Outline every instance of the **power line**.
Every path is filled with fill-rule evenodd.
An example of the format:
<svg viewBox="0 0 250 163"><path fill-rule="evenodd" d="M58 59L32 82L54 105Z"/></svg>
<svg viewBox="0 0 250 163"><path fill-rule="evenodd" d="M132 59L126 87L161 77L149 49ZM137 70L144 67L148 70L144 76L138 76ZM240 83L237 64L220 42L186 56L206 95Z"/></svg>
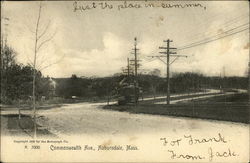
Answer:
<svg viewBox="0 0 250 163"><path fill-rule="evenodd" d="M236 34L244 31L248 29L245 29L231 33L227 34L228 35L220 36L234 30L247 25L250 23L245 23L241 25L228 30L220 34L212 36L211 38L211 36L208 38L204 39L200 41L195 42L184 46L182 46L176 50L182 50L190 48L201 45L202 44L208 43L220 39L230 36L234 34ZM159 58L154 57L150 57L153 59L147 60L149 59L145 59L146 63L154 61ZM229 22L225 23L226 24L227 24L232 21L227 21ZM242 14L241 18L243 16ZM234 37L237 38L239 37ZM214 38L216 39L213 39Z"/></svg>
<svg viewBox="0 0 250 163"><path fill-rule="evenodd" d="M234 30L244 26L249 25L249 21L248 23L245 23L239 26L229 29L225 32L223 32L223 29L223 28L218 29L220 30L222 30L222 33L219 33L218 35L218 32L217 33L217 34L213 35L209 36L203 40L211 39L209 38L213 37L217 37L225 33L227 33ZM218 30L217 28L216 30L217 32ZM192 40L196 40L198 39L194 39ZM196 42L200 42L202 41L198 41ZM182 47L184 47L183 45ZM190 40L189 41L190 43Z"/></svg>
<svg viewBox="0 0 250 163"><path fill-rule="evenodd" d="M247 30L249 30L249 28L245 28L239 31L234 32L220 37L218 38L213 39L206 41L207 40L202 40L206 42L200 42L202 41L195 43L193 43L189 45L187 45L183 47L177 49L177 51L188 49L194 47L208 43L221 39L235 34L243 32Z"/></svg>
<svg viewBox="0 0 250 163"><path fill-rule="evenodd" d="M193 44L199 43L200 42L205 41L214 37L217 37L221 35L229 32L244 26L249 25L249 23L244 23L246 24L243 24L234 28L228 30L222 33L212 36L209 37L211 38L207 38L201 41L195 42L197 43L192 43L187 46L189 46ZM186 46L181 46L184 47Z"/></svg>
<svg viewBox="0 0 250 163"><path fill-rule="evenodd" d="M220 28L221 29L228 27L233 24L236 24L234 23L241 21L239 20L244 20L248 14L244 14L240 16L226 22L220 25L224 27ZM204 31L203 33L199 33L196 35L190 36L192 37L187 37L186 39L182 39L182 42L186 40L187 40L191 41L189 40L193 38L198 38L203 35L204 35ZM212 30L208 32L208 34L212 34L216 31L218 31L218 29L214 29L216 30ZM200 27L195 26L195 27L200 29ZM187 32L188 34L191 30L188 32ZM196 40L198 39L194 39L192 40ZM207 24L203 24L205 25ZM208 26L204 26L206 27Z"/></svg>

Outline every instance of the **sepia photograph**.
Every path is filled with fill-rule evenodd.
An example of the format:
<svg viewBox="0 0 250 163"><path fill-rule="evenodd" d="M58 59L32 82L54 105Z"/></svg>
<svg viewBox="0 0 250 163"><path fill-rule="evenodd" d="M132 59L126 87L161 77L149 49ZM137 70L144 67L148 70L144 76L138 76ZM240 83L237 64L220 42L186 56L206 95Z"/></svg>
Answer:
<svg viewBox="0 0 250 163"><path fill-rule="evenodd" d="M1 1L1 83L0 115L1 121L0 162L222 162L249 162L250 114L250 98L249 1L187 1L147 0L131 1L71 0L55 1Z"/></svg>

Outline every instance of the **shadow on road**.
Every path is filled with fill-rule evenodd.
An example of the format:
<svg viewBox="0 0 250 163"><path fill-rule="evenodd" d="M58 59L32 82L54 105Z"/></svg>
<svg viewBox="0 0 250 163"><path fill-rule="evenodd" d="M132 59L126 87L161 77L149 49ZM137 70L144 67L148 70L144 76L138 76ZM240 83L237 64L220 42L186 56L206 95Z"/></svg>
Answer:
<svg viewBox="0 0 250 163"><path fill-rule="evenodd" d="M6 127L8 133L2 133L6 135L17 136L26 136L33 137L34 135L34 122L32 117L28 115L23 115L22 113L20 120L18 114L7 114L5 115L1 115L1 119L2 118L7 120L7 125L1 127ZM56 137L56 135L55 135L50 132L45 128L41 128L44 127L37 124L37 137L45 137L43 136L50 137Z"/></svg>

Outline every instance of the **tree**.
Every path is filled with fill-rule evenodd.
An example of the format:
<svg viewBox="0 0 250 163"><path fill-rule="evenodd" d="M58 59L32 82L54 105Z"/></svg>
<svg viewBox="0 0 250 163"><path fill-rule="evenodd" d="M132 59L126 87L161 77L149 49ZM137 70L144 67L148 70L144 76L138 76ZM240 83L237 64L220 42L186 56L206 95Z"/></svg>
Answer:
<svg viewBox="0 0 250 163"><path fill-rule="evenodd" d="M45 34L46 34L49 28L50 24L50 21L47 25L43 30L40 29L40 25L42 6L42 2L40 2L39 6L38 15L36 23L35 32L34 50L34 56L32 64L33 68L33 77L32 92L33 110L33 114L35 129L34 133L34 137L36 137L36 84L35 86L36 80L36 69L38 68L37 64L37 60L38 54L40 49L50 41L52 40L56 33L46 38L45 39ZM39 70L41 70L49 67L58 62L59 62L58 60L57 62L51 63L43 67L39 67Z"/></svg>
<svg viewBox="0 0 250 163"><path fill-rule="evenodd" d="M158 82L156 80L160 77L161 73L162 72L158 69L155 69L148 74L152 75L153 78L151 78L151 90L153 94L155 100L156 91L157 85L158 87Z"/></svg>
<svg viewBox="0 0 250 163"><path fill-rule="evenodd" d="M15 57L17 54L14 50L13 48L6 44L1 50L1 83L0 81L1 87L1 102L9 104L11 104L17 101L22 100L28 100L32 93L31 89L32 85L33 71L33 67L28 65L24 65L16 63L16 61ZM43 83L47 83L43 80L47 80L42 77L42 76L41 72L36 70L36 79L37 79L35 84L38 89L38 93L37 91L36 96L40 96L41 94L41 90L43 90L43 93L46 93L46 89L42 88L40 88L42 84Z"/></svg>
<svg viewBox="0 0 250 163"><path fill-rule="evenodd" d="M69 79L67 83L67 88L66 86L68 94L67 96L70 97L74 96L81 97L83 95L84 91L83 88L85 87L82 85L82 81L81 78L78 78L77 75L73 74L70 79Z"/></svg>
<svg viewBox="0 0 250 163"><path fill-rule="evenodd" d="M1 79L1 101L6 101L6 89L5 89L9 80L8 79L6 76L8 74L7 72L10 67L16 63L15 59L16 55L16 52L10 47L6 44L3 47L1 42L2 49L1 47L1 63L0 61L1 67L0 65L1 69L0 73Z"/></svg>
<svg viewBox="0 0 250 163"><path fill-rule="evenodd" d="M158 76L158 78L161 74L161 71L159 69L155 69L151 71L147 74L154 76Z"/></svg>

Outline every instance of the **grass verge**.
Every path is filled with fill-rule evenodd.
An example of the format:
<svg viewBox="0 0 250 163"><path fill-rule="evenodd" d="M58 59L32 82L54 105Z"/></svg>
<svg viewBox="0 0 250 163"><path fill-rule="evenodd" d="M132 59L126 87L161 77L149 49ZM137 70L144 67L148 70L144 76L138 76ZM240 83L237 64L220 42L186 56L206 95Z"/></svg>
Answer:
<svg viewBox="0 0 250 163"><path fill-rule="evenodd" d="M227 121L246 123L249 124L249 119L250 113L248 99L248 94L239 94L237 95L233 95L229 97L221 97L207 98L209 99L199 101L199 100L192 101L185 103L168 105L164 104L142 103L136 106L134 105L122 105L124 106L114 105L104 106L104 109L108 109L120 111L124 111L132 113L139 113L157 115L163 115L181 117L189 117L194 118L209 119Z"/></svg>

